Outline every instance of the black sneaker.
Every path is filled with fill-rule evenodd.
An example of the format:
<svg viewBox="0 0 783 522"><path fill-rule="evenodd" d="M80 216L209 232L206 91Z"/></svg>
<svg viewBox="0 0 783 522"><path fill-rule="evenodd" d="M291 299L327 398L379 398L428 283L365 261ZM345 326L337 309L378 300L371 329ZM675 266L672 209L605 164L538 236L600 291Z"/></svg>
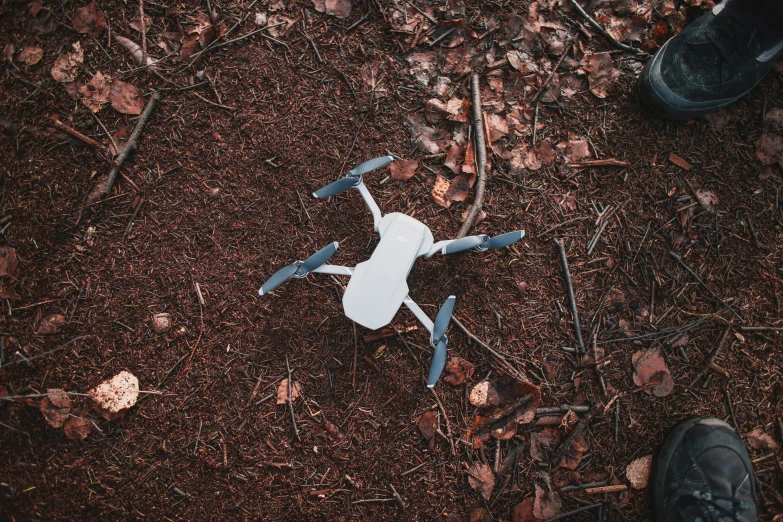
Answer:
<svg viewBox="0 0 783 522"><path fill-rule="evenodd" d="M682 32L665 43L644 68L639 85L642 98L654 112L671 119L685 119L694 118L727 106L746 95L773 67L777 58L783 54L783 16L773 13L758 0L726 0L687 26Z"/></svg>
<svg viewBox="0 0 783 522"><path fill-rule="evenodd" d="M757 518L757 504L754 478L750 459L741 439L727 423L712 417L695 417L683 421L673 429L660 449L653 474L652 491L656 522L755 522Z"/></svg>

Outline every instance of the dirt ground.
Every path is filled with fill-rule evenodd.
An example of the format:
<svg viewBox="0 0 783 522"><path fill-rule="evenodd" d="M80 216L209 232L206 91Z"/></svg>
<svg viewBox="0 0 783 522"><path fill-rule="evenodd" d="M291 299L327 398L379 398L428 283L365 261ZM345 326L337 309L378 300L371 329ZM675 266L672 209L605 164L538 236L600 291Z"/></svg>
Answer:
<svg viewBox="0 0 783 522"><path fill-rule="evenodd" d="M648 54L616 49L581 18L568 1L514 2L377 2L311 1L144 2L147 48L158 74L142 70L116 36L140 42L138 3L98 2L108 26L94 35L76 32L74 17L87 3L5 0L0 5L0 45L4 51L0 106L3 256L17 256L17 270L5 266L2 290L0 393L23 398L0 402L0 520L536 520L599 504L562 520L648 520L652 513L646 489L634 489L625 468L638 458L652 454L676 421L691 415L714 415L734 426L747 442L755 468L762 521L783 515L783 370L781 296L783 292L783 169L763 153L763 136L782 135L783 79L780 67L735 107L707 120L668 123L641 107L635 85ZM409 180L392 179L388 167L364 177L382 211L412 214L441 239L454 237L475 194L438 203L431 193L438 182L475 179L469 172L445 166L447 147L466 143L469 123L430 101L470 100L469 75L480 73L485 116L493 123L483 218L473 232L492 235L523 228L528 236L512 248L419 259L408 279L410 294L431 317L449 294L457 296L454 316L541 391L540 407L580 405L580 412L520 422L505 440L470 440L478 410L467 397L477 383L504 375L504 363L452 324L448 353L476 365L466 384L438 383L433 394L424 386L432 352L423 327L403 308L391 323L400 333L376 341L344 316L340 299L346 279L314 274L259 297L259 285L281 267L339 240L333 264L352 266L368 258L377 242L368 208L354 192L319 202L309 195L363 160L389 153L420 162ZM110 196L93 201L88 194L111 169L109 136L136 121L109 103L93 114L89 94L72 89L100 72L142 90L137 111L158 91L161 98ZM139 378L140 402L115 421L101 418L84 395L71 395L71 415L90 419L91 434L73 441L43 418L35 396L52 387L83 394L124 369ZM586 9L606 26L637 31L621 40L650 51L708 8L708 2L595 2ZM588 356L578 355L555 237L565 244ZM291 411L274 397L286 371L286 356L301 392ZM652 384L633 370L640 354L662 354ZM570 452L571 469L552 458L577 426L582 430ZM441 430L428 441L419 420L431 411ZM184 56L273 24L283 24L189 58ZM98 142L94 148L52 123L51 116ZM152 316L168 312L172 328L159 334L152 327ZM51 72L59 60L76 78L64 83ZM575 166L584 160L615 158L620 166ZM600 494L579 486L598 483L625 490ZM474 476L487 463L493 486ZM68 64L79 41L84 60ZM669 252L698 274L701 285Z"/></svg>

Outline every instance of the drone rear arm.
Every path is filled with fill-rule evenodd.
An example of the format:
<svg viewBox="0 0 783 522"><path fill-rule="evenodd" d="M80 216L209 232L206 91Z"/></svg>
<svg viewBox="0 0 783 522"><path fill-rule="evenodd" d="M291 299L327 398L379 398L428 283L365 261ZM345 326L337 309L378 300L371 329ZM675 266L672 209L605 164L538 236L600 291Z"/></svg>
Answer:
<svg viewBox="0 0 783 522"><path fill-rule="evenodd" d="M434 324L422 309L407 295L403 302L411 311L427 330L432 334L433 332Z"/></svg>
<svg viewBox="0 0 783 522"><path fill-rule="evenodd" d="M368 207L372 215L374 224L374 230L378 233L379 225L382 215L379 207L362 180L355 188L359 191Z"/></svg>
<svg viewBox="0 0 783 522"><path fill-rule="evenodd" d="M352 276L354 271L354 267L348 267L333 265L329 265L325 264L311 271L314 273L333 274L335 275Z"/></svg>
<svg viewBox="0 0 783 522"><path fill-rule="evenodd" d="M442 253L443 248L454 241L453 239L451 240L445 240L439 241L432 246L429 252L425 254L425 257L428 258L432 257L435 254L440 252Z"/></svg>

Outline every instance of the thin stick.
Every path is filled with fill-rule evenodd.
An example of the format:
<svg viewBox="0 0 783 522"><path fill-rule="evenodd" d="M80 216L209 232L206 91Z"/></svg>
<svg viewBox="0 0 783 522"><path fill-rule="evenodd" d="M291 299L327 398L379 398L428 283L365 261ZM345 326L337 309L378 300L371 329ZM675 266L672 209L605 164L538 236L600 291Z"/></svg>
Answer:
<svg viewBox="0 0 783 522"><path fill-rule="evenodd" d="M147 61L147 53L146 30L146 26L144 18L144 0L139 0L140 21L141 27L142 53L142 65L146 67Z"/></svg>
<svg viewBox="0 0 783 522"><path fill-rule="evenodd" d="M126 228L125 237L127 240L132 230L132 226L134 221L139 213L140 209L144 202L143 196L139 201L130 219Z"/></svg>
<svg viewBox="0 0 783 522"><path fill-rule="evenodd" d="M427 13L418 7L412 2L409 0L404 0L410 5L430 22L435 25L439 25L438 24L437 20Z"/></svg>
<svg viewBox="0 0 783 522"><path fill-rule="evenodd" d="M151 97L135 126L125 146L116 159L114 165L107 178L101 191L93 197L88 197L88 204L93 203L99 198L108 196L111 192L115 183L120 170L131 151L136 149L138 140L145 126L148 122L160 98L159 93L155 92Z"/></svg>
<svg viewBox="0 0 783 522"><path fill-rule="evenodd" d="M602 503L597 503L572 510L555 516L545 520L544 522L553 522L579 513L597 508L602 506Z"/></svg>
<svg viewBox="0 0 783 522"><path fill-rule="evenodd" d="M559 228L575 222L585 221L591 219L588 217L578 217L563 222L548 229L541 233L536 236L541 237Z"/></svg>
<svg viewBox="0 0 783 522"><path fill-rule="evenodd" d="M400 474L401 478L408 475L416 471L421 468L427 464L427 461L426 461Z"/></svg>
<svg viewBox="0 0 783 522"><path fill-rule="evenodd" d="M728 325L724 330L724 331L719 341L717 346L708 359L704 367L694 378L688 386L689 389L693 387L708 371L711 364L713 364L717 356L720 352L727 338L730 328Z"/></svg>
<svg viewBox="0 0 783 522"><path fill-rule="evenodd" d="M391 483L390 482L389 486L392 492L395 499L396 499L399 506L401 510L405 510L406 506L402 498Z"/></svg>
<svg viewBox="0 0 783 522"><path fill-rule="evenodd" d="M6 364L0 367L0 369L17 364L21 362L29 362L30 360L52 354L65 348L75 341L87 338L92 338L92 335L84 335L73 338L62 345L52 350L33 356L29 357L25 357L24 361L13 361Z"/></svg>
<svg viewBox="0 0 783 522"><path fill-rule="evenodd" d="M447 413L439 397L433 388L430 388L430 390L434 396L439 407L443 415L448 437L448 440L450 444L452 455L456 455L456 453L449 421Z"/></svg>
<svg viewBox="0 0 783 522"><path fill-rule="evenodd" d="M636 54L646 54L640 50L621 43L616 40L599 24L589 15L584 10L575 0L569 0L576 10L596 31L609 40L612 45L619 49L627 51Z"/></svg>
<svg viewBox="0 0 783 522"><path fill-rule="evenodd" d="M198 282L196 282L194 286L195 286L195 290L196 290L199 303L202 307L206 305L200 286Z"/></svg>
<svg viewBox="0 0 783 522"><path fill-rule="evenodd" d="M447 31L431 42L428 47L431 48L438 44L440 42L452 33L456 28L452 28Z"/></svg>
<svg viewBox="0 0 783 522"><path fill-rule="evenodd" d="M627 168L631 166L631 164L627 162L619 160L615 158L604 158L606 159L584 160L580 162L572 163L568 163L569 168L583 168L592 167L611 166L616 167Z"/></svg>
<svg viewBox="0 0 783 522"><path fill-rule="evenodd" d="M297 426L293 407L291 390L292 388L292 371L289 364L289 360L286 354L286 364L288 373L287 390L287 400L292 419L292 422L295 435L298 440L301 440L299 434L299 430Z"/></svg>
<svg viewBox="0 0 783 522"><path fill-rule="evenodd" d="M472 333L453 315L450 320L455 323L469 338L477 343L488 351L505 366L505 370L510 373L514 374L522 380L527 380L523 374L517 370L507 361L505 357L478 338Z"/></svg>
<svg viewBox="0 0 783 522"><path fill-rule="evenodd" d="M352 371L352 388L355 388L356 380L356 372L358 349L358 340L357 335L356 326L355 322L352 322L353 326L354 340L354 353Z"/></svg>
<svg viewBox="0 0 783 522"><path fill-rule="evenodd" d="M247 402L246 403L245 408L249 407L252 401L258 393L262 379L264 375L264 373L259 371L259 375L257 381L253 390Z"/></svg>
<svg viewBox="0 0 783 522"><path fill-rule="evenodd" d="M604 221L604 222L588 244L587 255L591 255L601 236L607 227L608 225L608 221Z"/></svg>
<svg viewBox="0 0 783 522"><path fill-rule="evenodd" d="M586 427L592 419L593 415L592 413L588 412L584 418L579 422L572 432L571 432L552 458L552 462L555 466L566 453L567 453L575 439Z"/></svg>
<svg viewBox="0 0 783 522"><path fill-rule="evenodd" d="M765 327L761 326L757 327L753 327L747 326L749 327L740 327L740 331L744 333L760 332L769 331L775 332L779 332L783 331L783 327ZM21 308L16 308L17 311Z"/></svg>
<svg viewBox="0 0 783 522"><path fill-rule="evenodd" d="M55 116L51 116L52 121L56 127L62 130L86 144L101 151L105 152L107 150L102 145L93 139L86 136L80 132L67 125L63 123Z"/></svg>
<svg viewBox="0 0 783 522"><path fill-rule="evenodd" d="M368 19L371 13L372 12L368 12L367 14L356 22L346 29L346 33L348 33L352 31Z"/></svg>
<svg viewBox="0 0 783 522"><path fill-rule="evenodd" d="M583 491L588 494L600 494L621 492L627 490L627 486L623 484L617 485L611 485L592 488L587 488Z"/></svg>
<svg viewBox="0 0 783 522"><path fill-rule="evenodd" d="M533 124L532 146L535 147L537 138L537 126L539 110L539 102L540 101L536 100L535 105Z"/></svg>
<svg viewBox="0 0 783 522"><path fill-rule="evenodd" d="M557 70L562 63L566 57L571 48L573 42L573 38L566 43L564 51L561 56L558 60L550 73L540 88L535 98L536 104L536 111L538 107L538 102L540 98L545 91L555 74ZM532 144L535 145L535 139Z"/></svg>
<svg viewBox="0 0 783 522"><path fill-rule="evenodd" d="M580 353L585 353L586 349L582 337L578 313L569 269L563 242L555 238L553 241L558 249L563 270L563 275L568 295L571 310L573 317L574 332L578 343Z"/></svg>
<svg viewBox="0 0 783 522"><path fill-rule="evenodd" d="M200 437L202 429L203 421L204 420L200 419L199 429L198 431L197 438L195 442L194 453L194 455L197 455L198 447L200 441Z"/></svg>
<svg viewBox="0 0 783 522"><path fill-rule="evenodd" d="M478 179L475 198L467 218L460 229L456 237L458 239L466 236L473 225L481 209L483 200L486 180L485 172L486 158L486 144L484 135L483 114L481 107L479 80L479 76L475 74L471 77L472 105L472 116L474 132L474 142L476 153L476 159Z"/></svg>
<svg viewBox="0 0 783 522"><path fill-rule="evenodd" d="M695 271L694 271L686 264L684 262L680 256L670 251L669 254L674 259L712 295L716 299L734 315L738 319L743 322L746 320L740 315L708 286L698 275Z"/></svg>

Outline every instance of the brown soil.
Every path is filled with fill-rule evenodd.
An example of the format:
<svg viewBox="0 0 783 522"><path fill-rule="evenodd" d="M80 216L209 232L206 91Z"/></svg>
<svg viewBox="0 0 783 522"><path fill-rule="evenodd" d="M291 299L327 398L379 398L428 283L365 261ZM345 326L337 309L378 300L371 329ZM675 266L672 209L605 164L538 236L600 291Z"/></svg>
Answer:
<svg viewBox="0 0 783 522"><path fill-rule="evenodd" d="M724 418L744 436L759 427L781 445L783 343L777 332L739 333L740 326L781 326L783 215L781 167L763 170L755 152L765 112L782 103L783 81L775 72L737 106L734 120L718 132L705 121L669 122L654 118L638 104L632 55L612 51L621 75L602 101L587 90L540 105L538 140L589 138L594 157L624 160L633 166L574 169L555 162L537 170L511 169L494 156L478 234L526 229L528 238L509 249L419 260L408 280L413 298L432 316L448 294L457 295L456 316L477 336L500 351L542 391L542 405L592 404L596 413L585 432L589 448L576 472L535 463L525 447L509 482L497 484L488 503L468 485L467 467L475 461L495 463L496 441L477 451L457 439L455 455L439 435L430 447L415 424L437 401L423 384L431 354L423 328L371 343L342 313L340 288L326 275L291 281L270 296L258 297L258 286L275 270L336 240L341 247L331 262L351 266L367 258L377 242L368 210L354 192L323 203L308 196L358 162L390 152L405 158L426 156L412 145L405 121L432 97L410 77L405 57L411 44L388 27L378 2L357 2L345 21L313 12L308 31L325 63L321 63L298 28L280 37L288 47L255 36L205 54L193 68L172 60L160 68L171 84L135 68L124 48L67 28L76 6L44 2L60 25L47 35L34 34L28 3L10 0L0 6L1 42L42 46L44 59L31 67L2 66L0 118L22 130L16 137L0 136L3 214L14 214L4 239L19 255L19 278L11 283L21 299L3 302L4 361L0 381L12 395L36 394L53 387L82 393L125 369L135 374L148 394L120 420L106 421L91 412L85 397L73 396L74 410L92 418L100 429L83 441L71 441L23 401L0 403L0 519L15 520L290 520L469 519L474 508L487 508L496 520L511 520L513 509L550 475L553 488L599 481L626 483L625 470L630 461L653 452L676 421L696 413ZM74 101L48 73L56 56L77 39L83 43L86 71L106 70L146 92L186 85L204 68L206 85L188 90L161 90L161 101L110 199L82 209L86 194L111 165L99 154L51 126L50 114L108 146L109 140L89 110ZM432 173L421 168L411 181L383 181L388 170L365 177L382 211L412 213L441 239L455 235L473 196L447 210L432 202ZM474 414L465 391L498 367L486 351L452 326L448 350L478 366L468 386L437 385L454 439L463 436ZM609 361L603 369L610 396L602 394L591 366L562 348L576 346L554 238L565 239L585 340L594 316L600 327L597 339ZM564 511L603 501L602 520L646 520L652 511L645 491L591 496L575 491L562 494ZM781 450L752 449L763 521L783 512ZM633 381L632 354L659 345L677 386L666 398L641 393ZM289 409L267 398L286 374L287 355L303 395L294 405L301 441L294 436ZM471 2L463 18L480 35L480 21L526 11L526 2ZM144 8L157 24L150 33L150 52L163 57L151 35L175 28L185 4L165 6L147 1ZM139 38L127 25L138 12L135 3L99 2L115 33ZM735 319L668 255L672 249L746 320ZM716 213L694 206L682 221L677 210L689 204L690 184L717 194ZM384 60L385 96L367 93L360 67ZM592 254L586 255L597 217L591 202L616 209ZM687 385L703 368L727 326L729 334L713 370L690 390ZM230 28L250 4L211 1ZM134 120L108 107L96 114L111 133ZM67 323L54 335L35 334L44 316L63 313ZM504 456L540 428L526 425L500 447ZM151 329L152 313L171 313L173 330L159 335ZM613 50L600 35L588 39L567 22L585 49ZM688 326L689 341L683 350L671 346L671 330ZM14 352L33 358L82 335L66 348L23 364ZM299 19L310 2L288 2L288 16ZM400 330L417 323L402 309L392 323ZM126 232L137 197L145 198L128 237ZM461 97L468 98L467 76L454 77ZM407 503L356 501L392 498L391 485ZM673 152L694 166L687 171L668 160ZM612 287L626 298L601 306ZM446 175L441 158L422 160ZM348 34L345 29L369 12L369 19ZM594 511L567 520L598 520ZM547 234L548 228L583 217ZM232 36L253 30L245 23Z"/></svg>

